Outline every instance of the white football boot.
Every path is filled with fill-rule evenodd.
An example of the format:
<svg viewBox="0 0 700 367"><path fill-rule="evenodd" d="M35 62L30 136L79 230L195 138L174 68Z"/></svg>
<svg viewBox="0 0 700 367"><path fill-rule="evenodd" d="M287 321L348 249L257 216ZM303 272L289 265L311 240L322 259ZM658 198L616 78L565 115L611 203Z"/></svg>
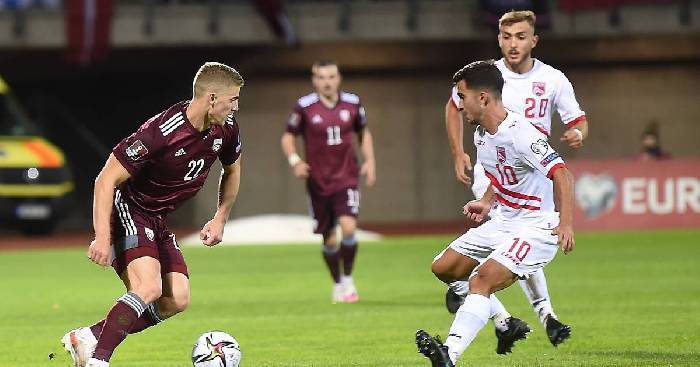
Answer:
<svg viewBox="0 0 700 367"><path fill-rule="evenodd" d="M348 303L355 303L359 301L359 295L353 281L352 277L348 276L343 276L341 283L343 286L343 302Z"/></svg>
<svg viewBox="0 0 700 367"><path fill-rule="evenodd" d="M332 292L332 304L342 303L344 302L345 290L344 286L340 283L337 283L333 285Z"/></svg>
<svg viewBox="0 0 700 367"><path fill-rule="evenodd" d="M104 361L92 358L90 358L87 363L85 367L109 367L109 362Z"/></svg>
<svg viewBox="0 0 700 367"><path fill-rule="evenodd" d="M65 334L61 340L64 348L70 355L73 361L73 367L86 367L86 364L94 352L97 342L97 341L89 327L84 327L72 330Z"/></svg>

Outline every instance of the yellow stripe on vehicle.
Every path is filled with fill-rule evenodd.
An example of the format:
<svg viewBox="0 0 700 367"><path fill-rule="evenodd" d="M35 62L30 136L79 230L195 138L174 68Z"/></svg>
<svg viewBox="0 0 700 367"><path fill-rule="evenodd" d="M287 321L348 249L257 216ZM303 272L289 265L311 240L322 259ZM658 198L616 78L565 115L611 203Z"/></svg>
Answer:
<svg viewBox="0 0 700 367"><path fill-rule="evenodd" d="M7 94L9 91L10 90L8 85L1 76L0 78L0 94Z"/></svg>
<svg viewBox="0 0 700 367"><path fill-rule="evenodd" d="M65 182L61 184L0 184L0 196L11 197L55 197L62 196L72 191L74 188L73 182Z"/></svg>

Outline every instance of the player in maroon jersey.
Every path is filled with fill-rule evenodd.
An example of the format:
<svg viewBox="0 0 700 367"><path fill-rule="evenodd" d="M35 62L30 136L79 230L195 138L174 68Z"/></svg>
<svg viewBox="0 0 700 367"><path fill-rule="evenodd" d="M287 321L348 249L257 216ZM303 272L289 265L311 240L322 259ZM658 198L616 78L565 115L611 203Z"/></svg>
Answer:
<svg viewBox="0 0 700 367"><path fill-rule="evenodd" d="M315 92L300 98L295 106L281 140L282 151L287 158L295 176L306 180L314 217L317 222L315 232L323 235L323 256L334 282L332 302L357 302L358 295L351 276L358 245L355 235L360 200L359 187L359 174L366 175L366 186L372 186L376 179L372 136L366 124L365 112L357 96L340 90L341 77L336 63L329 61L319 61L312 66L312 81ZM297 135L304 137L305 161L296 153L295 140ZM353 133L357 134L364 162L360 168L352 139ZM339 247L335 230L338 223L343 236Z"/></svg>
<svg viewBox="0 0 700 367"><path fill-rule="evenodd" d="M74 361L74 366L107 366L114 350L129 334L141 331L183 311L189 304L189 282L187 266L173 234L167 229L166 216L201 189L212 165L217 158L222 162L223 170L220 178L218 208L213 218L204 225L200 234L203 244L213 246L221 241L225 225L239 189L241 145L237 123L232 115L238 108L239 94L244 81L235 69L221 63L209 62L201 66L194 79L192 100L180 102L148 120L133 134L116 145L95 182L93 217L95 236L87 252L88 259L101 266L112 265L125 284L127 291L108 312L105 318L92 326L72 330L63 337L62 342Z"/></svg>

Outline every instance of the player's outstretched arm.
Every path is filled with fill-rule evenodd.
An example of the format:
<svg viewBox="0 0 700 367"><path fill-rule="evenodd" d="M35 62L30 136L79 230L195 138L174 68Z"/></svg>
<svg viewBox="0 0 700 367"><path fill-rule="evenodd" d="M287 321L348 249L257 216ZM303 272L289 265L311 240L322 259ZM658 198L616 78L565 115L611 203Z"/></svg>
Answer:
<svg viewBox="0 0 700 367"><path fill-rule="evenodd" d="M465 173L472 170L471 159L464 151L463 142L463 123L461 113L457 108L451 98L449 99L445 107L445 124L449 142L454 161L454 166L456 178L466 185L471 185L471 178Z"/></svg>
<svg viewBox="0 0 700 367"><path fill-rule="evenodd" d="M241 164L242 155L232 165L224 165L222 171L219 183L217 211L212 219L205 224L200 233L200 238L205 245L212 246L220 243L223 237L224 228L236 199L240 186Z"/></svg>
<svg viewBox="0 0 700 367"><path fill-rule="evenodd" d="M366 177L366 183L369 187L373 186L376 181L376 165L374 153L373 138L369 128L365 127L358 135L360 141L362 156L363 154L363 162L360 173Z"/></svg>
<svg viewBox="0 0 700 367"><path fill-rule="evenodd" d="M560 218L560 224L553 230L552 234L557 235L559 239L559 244L566 255L573 250L575 245L573 226L574 192L573 176L565 166L556 170L552 173L552 177L554 189L554 195L555 203L559 212Z"/></svg>
<svg viewBox="0 0 700 367"><path fill-rule="evenodd" d="M281 146L283 153L287 159L292 169L295 176L299 178L307 178L309 174L310 166L297 154L296 149L295 141L296 141L295 135L289 132L285 132L281 139Z"/></svg>
<svg viewBox="0 0 700 367"><path fill-rule="evenodd" d="M110 264L112 252L111 245L110 221L114 199L115 188L130 177L129 173L115 157L112 153L95 180L93 210L93 223L95 234L95 238L90 245L87 254L90 259L97 264L103 266L107 266Z"/></svg>
<svg viewBox="0 0 700 367"><path fill-rule="evenodd" d="M583 141L587 138L589 130L588 127L588 121L584 118L575 125L565 131L560 140L566 142L570 147L575 148L579 148L583 146Z"/></svg>

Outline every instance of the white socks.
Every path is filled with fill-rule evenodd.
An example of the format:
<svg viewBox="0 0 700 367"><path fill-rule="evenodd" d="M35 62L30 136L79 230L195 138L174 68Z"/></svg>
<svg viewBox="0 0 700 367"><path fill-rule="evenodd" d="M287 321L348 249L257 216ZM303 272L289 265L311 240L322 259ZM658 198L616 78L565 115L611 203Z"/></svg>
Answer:
<svg viewBox="0 0 700 367"><path fill-rule="evenodd" d="M473 340L478 333L485 325L491 313L491 304L490 299L484 296L476 294L471 294L466 297L464 302L457 312L454 320L450 329L449 334L444 344L448 347L448 353L453 364L456 364L457 360Z"/></svg>
<svg viewBox="0 0 700 367"><path fill-rule="evenodd" d="M507 321L511 316L500 301L495 295L496 294L491 294L489 299L490 303L490 312L489 316L493 321L496 329L502 332L508 329Z"/></svg>
<svg viewBox="0 0 700 367"><path fill-rule="evenodd" d="M524 280L519 280L520 285L543 325L544 325L547 315L551 315L556 319L557 318L553 310L550 300L546 279L543 270L539 269L538 271L530 275L528 279Z"/></svg>
<svg viewBox="0 0 700 367"><path fill-rule="evenodd" d="M497 297L493 293L490 297L490 311L489 318L493 319L495 328L501 331L505 331L508 329L507 320L511 316ZM469 284L467 280L457 280L449 283L449 286L457 295L464 296L469 293Z"/></svg>
<svg viewBox="0 0 700 367"><path fill-rule="evenodd" d="M463 297L467 295L469 291L469 285L468 280L457 280L450 282L448 285L451 290L458 295Z"/></svg>

